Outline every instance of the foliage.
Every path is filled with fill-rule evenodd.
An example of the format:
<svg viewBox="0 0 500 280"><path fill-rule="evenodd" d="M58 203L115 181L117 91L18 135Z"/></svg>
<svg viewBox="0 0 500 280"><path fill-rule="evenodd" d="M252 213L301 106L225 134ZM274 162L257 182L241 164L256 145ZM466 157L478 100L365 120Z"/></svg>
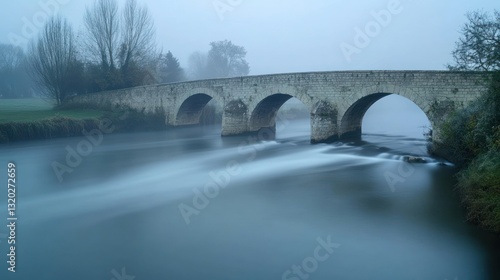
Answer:
<svg viewBox="0 0 500 280"><path fill-rule="evenodd" d="M245 76L249 74L250 69L249 64L245 58L247 53L244 47L236 45L234 45L231 41L226 40L222 41L210 42L211 48L207 54L196 52L191 55L189 61L191 79L227 78L228 77Z"/></svg>
<svg viewBox="0 0 500 280"><path fill-rule="evenodd" d="M84 83L84 87L83 89L84 93L90 93L97 92L108 89L108 90L117 89L116 85L122 84L121 79L117 70L113 71L104 71L100 65L94 63L88 62L85 65L84 78L83 76Z"/></svg>
<svg viewBox="0 0 500 280"><path fill-rule="evenodd" d="M138 86L146 84L144 82L149 73L149 71L146 67L142 67L140 64L135 61L130 61L128 66L126 68L122 68L120 72L116 77L118 79L115 83L116 86L112 89L126 88Z"/></svg>
<svg viewBox="0 0 500 280"><path fill-rule="evenodd" d="M463 200L468 210L468 219L496 232L500 232L500 120L499 116L500 108L499 98L500 94L500 72L495 72L488 93L466 108L455 112L452 116L445 120L439 129L442 135L438 150L446 154L461 167L462 171L458 174L458 185L463 196Z"/></svg>
<svg viewBox="0 0 500 280"><path fill-rule="evenodd" d="M445 119L438 129L441 133L441 142L438 146L438 151L451 155L453 161L459 164L461 170L458 174L458 188L462 196L463 203L467 208L467 219L495 232L500 232L500 12L494 10L494 16L481 12L476 11L467 15L469 22L462 28L462 35L453 53L455 64L449 66L450 70L469 71L484 71L485 77L490 83L489 91L466 108L456 111Z"/></svg>
<svg viewBox="0 0 500 280"><path fill-rule="evenodd" d="M477 158L464 170L459 173L459 182L458 186L468 211L468 219L496 232L500 232L500 151L495 149L482 154Z"/></svg>
<svg viewBox="0 0 500 280"><path fill-rule="evenodd" d="M111 121L115 127L115 132L126 131L124 132L154 130L163 130L166 128L165 121L165 113L160 110L153 114L144 114L128 108L114 108L118 110L113 111L109 108L90 107L86 108L72 108L67 105L53 109L48 103L44 103L39 100L15 99L17 100L6 100L7 105L0 104L0 143L5 143L24 140L49 139L61 137L82 136L83 129L90 130L98 128L102 118L104 118ZM19 114L3 114L3 108L31 108L22 112L17 112L16 109L11 109L11 112L16 112Z"/></svg>
<svg viewBox="0 0 500 280"><path fill-rule="evenodd" d="M127 0L121 14L119 9L117 0L96 0L93 5L86 9L84 16L84 23L85 29L81 40L76 40L71 27L67 21L57 16L50 18L43 31L37 40L32 42L29 49L29 67L42 93L60 105L66 98L75 94L80 94L138 86L148 84L158 83L155 56L156 58L155 30L153 20L146 6L139 6L136 0ZM0 94L6 97L14 97L10 93L15 90L19 95L28 96L33 90L25 90L20 86L31 87L32 82L17 82L21 79L9 79L15 82L9 82L2 66L2 58L21 61L22 53L8 44L6 48L0 48L0 74L4 74L0 80ZM177 61L170 53L169 62ZM21 72L17 69L15 73ZM18 88L13 87L14 83Z"/></svg>
<svg viewBox="0 0 500 280"><path fill-rule="evenodd" d="M77 136L82 135L82 129L91 130L97 128L99 123L97 119L87 119L81 120L63 117L54 117L49 119L23 122L16 122L0 123L0 143L3 143L24 140L48 139L60 137Z"/></svg>
<svg viewBox="0 0 500 280"><path fill-rule="evenodd" d="M158 83L170 83L177 82L185 80L184 70L181 67L178 59L174 57L172 53L169 50L166 55L161 54L159 58L159 62L157 67Z"/></svg>
<svg viewBox="0 0 500 280"><path fill-rule="evenodd" d="M30 53L30 67L36 78L36 83L44 93L58 104L62 104L66 98L76 94L82 94L126 88L150 84L180 82L186 80L186 75L178 60L170 51L165 54L158 53L155 42L155 28L152 16L146 6L140 6L136 0L127 0L121 9L117 0L96 0L85 11L83 20L84 24L83 32L76 39L68 22L56 16L50 19L36 42L31 42ZM210 43L211 48L208 53L195 53L189 58L191 79L219 78L249 75L249 65L245 59L246 51L243 47L235 45L229 40ZM12 96L4 93L8 85L4 87L0 79L0 94ZM2 53L0 48L0 70Z"/></svg>
<svg viewBox="0 0 500 280"><path fill-rule="evenodd" d="M482 131L473 129L477 126L481 113L481 101L477 101L462 110L453 112L441 125L440 129L441 135L441 141L447 149L446 154L456 163L462 165L474 159L479 154L484 142L484 137L479 137L484 134Z"/></svg>
<svg viewBox="0 0 500 280"><path fill-rule="evenodd" d="M492 16L485 12L477 11L467 14L468 21L462 29L462 36L457 43L455 49L452 53L455 61L455 65L449 65L450 70L464 70L489 71L500 70L500 11L495 10Z"/></svg>
<svg viewBox="0 0 500 280"><path fill-rule="evenodd" d="M458 187L468 211L468 219L486 228L500 233L500 12L494 11L493 17L483 12L475 12L467 14L469 21L462 30L462 35L453 54L455 61L454 66L448 66L452 70L467 70L484 71L490 85L488 92L464 109L457 111L445 120L438 128L441 133L441 143L438 149L451 156L454 161L458 163L462 170L458 175Z"/></svg>
<svg viewBox="0 0 500 280"><path fill-rule="evenodd" d="M210 42L211 48L208 54L207 68L213 77L224 77L245 76L249 74L249 65L245 58L247 52L244 47L234 45L231 41L225 40L224 41Z"/></svg>
<svg viewBox="0 0 500 280"><path fill-rule="evenodd" d="M490 88L486 94L463 109L456 111L449 117L445 120L439 129L441 133L441 140L448 149L450 154L453 154L457 162L464 165L471 162L481 154L485 153L493 147L499 147L500 113L500 72L494 72L490 84Z"/></svg>
<svg viewBox="0 0 500 280"><path fill-rule="evenodd" d="M116 132L124 131L125 132L143 131L162 130L166 129L165 119L165 115L163 111L158 111L152 114L145 114L141 112L138 112L132 109L127 109L123 108L113 112L109 112L103 117L110 119L116 127Z"/></svg>

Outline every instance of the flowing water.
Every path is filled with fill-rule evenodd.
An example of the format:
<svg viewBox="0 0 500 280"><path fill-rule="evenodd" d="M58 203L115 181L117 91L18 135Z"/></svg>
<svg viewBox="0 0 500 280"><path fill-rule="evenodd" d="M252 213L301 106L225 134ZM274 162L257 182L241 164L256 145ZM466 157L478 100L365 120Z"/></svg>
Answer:
<svg viewBox="0 0 500 280"><path fill-rule="evenodd" d="M20 143L0 147L1 165L13 160L17 166L17 232L16 273L7 272L6 226L0 228L1 279L144 280L167 279L434 279L499 279L500 239L465 222L465 214L453 189L454 168L428 156L424 139L367 133L361 142L311 145L309 127L305 121L279 134L277 140L261 141L247 137L220 138L220 128L181 128L166 132L105 135L102 142L85 156L58 179L52 167L54 162L66 165L67 147L74 150L84 137ZM405 154L426 157L426 164L408 164L401 159ZM2 191L1 218L7 224L6 191ZM2 169L1 182L6 182L6 168Z"/></svg>

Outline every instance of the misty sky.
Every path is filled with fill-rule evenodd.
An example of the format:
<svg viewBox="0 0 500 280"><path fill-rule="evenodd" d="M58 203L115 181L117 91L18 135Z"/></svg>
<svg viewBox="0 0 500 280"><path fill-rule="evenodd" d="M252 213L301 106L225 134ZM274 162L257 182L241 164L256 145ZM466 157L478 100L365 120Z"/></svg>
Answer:
<svg viewBox="0 0 500 280"><path fill-rule="evenodd" d="M352 55L349 62L339 46L344 43L354 46L355 28L363 30L374 20L372 13L387 9L391 0L371 0L349 1L321 0L306 1L296 0L171 0L167 1L138 0L147 4L155 20L158 43L165 50L171 50L185 67L189 56L193 51L208 51L210 41L227 39L245 47L248 52L247 58L251 67L251 74L339 70L412 69L441 70L452 59L450 55L459 36L460 27L466 22L465 12L479 9L489 11L500 7L498 0L455 1L405 0L399 1L402 10L397 14L392 14L389 23L377 30L373 29L373 36L368 44ZM0 42L9 43L14 35L26 38L23 33L28 19L37 28L37 22L43 21L43 14L49 14L38 4L59 1L58 9L60 14L70 20L76 30L81 30L84 8L95 0L17 0L3 2L0 12ZM215 4L222 10L217 11Z"/></svg>

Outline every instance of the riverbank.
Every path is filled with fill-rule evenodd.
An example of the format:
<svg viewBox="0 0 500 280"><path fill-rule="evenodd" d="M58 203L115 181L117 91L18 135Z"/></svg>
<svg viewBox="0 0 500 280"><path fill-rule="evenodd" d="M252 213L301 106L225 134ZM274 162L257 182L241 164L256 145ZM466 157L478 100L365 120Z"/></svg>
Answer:
<svg viewBox="0 0 500 280"><path fill-rule="evenodd" d="M55 108L48 103L40 99L20 99L14 100L1 100L0 105L0 143L7 143L20 141L49 139L67 137L81 136L84 131L90 131L94 129L99 129L100 125L104 122L113 126L115 132L128 132L166 129L163 116L158 114L146 116L131 110L112 111L99 108L77 108L59 107Z"/></svg>
<svg viewBox="0 0 500 280"><path fill-rule="evenodd" d="M132 132L143 131L166 130L163 116L147 116L131 111L122 111L120 112L109 112L98 118L84 119L79 119L63 117L54 117L37 121L13 122L0 123L0 143L6 143L29 140L37 140L58 138L67 137L82 136L84 131L89 131L100 128L104 123L113 127L113 132Z"/></svg>
<svg viewBox="0 0 500 280"><path fill-rule="evenodd" d="M448 117L440 126L441 143L434 145L433 153L443 156L455 163L459 169L457 176L457 190L461 196L462 202L467 211L467 220L495 233L500 234L500 71L493 74L488 93L462 110L458 110Z"/></svg>
<svg viewBox="0 0 500 280"><path fill-rule="evenodd" d="M494 232L500 235L500 153L497 151L491 151L484 154L482 154L469 165L458 173L458 183L457 187L462 197L462 199L467 209L467 216L468 220Z"/></svg>
<svg viewBox="0 0 500 280"><path fill-rule="evenodd" d="M103 116L108 110L100 110L96 108L73 108L69 109L61 107L54 107L54 105L44 99L36 98L31 98L29 99L0 99L0 123L17 122L29 122L48 119L56 117L60 117L80 120L87 119L96 119Z"/></svg>
<svg viewBox="0 0 500 280"><path fill-rule="evenodd" d="M458 153L453 153L452 149L443 145L435 145L434 149L429 153L432 155L442 157L456 165L457 169L455 176L457 182L455 188L460 197L461 202L467 213L466 220L489 231L500 234L500 152L497 150L492 150L478 155L465 163Z"/></svg>
<svg viewBox="0 0 500 280"><path fill-rule="evenodd" d="M7 143L26 140L33 140L48 139L81 135L83 130L92 130L98 128L99 124L99 119L85 119L81 120L64 117L54 117L52 118L35 121L10 122L0 123L0 143Z"/></svg>

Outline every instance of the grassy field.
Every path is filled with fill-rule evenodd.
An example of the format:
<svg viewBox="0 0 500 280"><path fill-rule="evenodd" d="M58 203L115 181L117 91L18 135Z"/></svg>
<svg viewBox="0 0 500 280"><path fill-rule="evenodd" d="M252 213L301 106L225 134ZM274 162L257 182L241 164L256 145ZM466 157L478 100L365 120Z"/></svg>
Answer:
<svg viewBox="0 0 500 280"><path fill-rule="evenodd" d="M49 103L40 99L0 99L0 143L8 143L17 141L30 140L48 139L77 136L82 136L83 130L89 131L94 129L98 129L101 122L100 117L106 116L112 122L115 127L115 132L127 132L159 130L165 130L166 128L164 115L160 113L151 115L146 115L132 110L128 110L126 116L121 112L114 112L102 110L90 109L56 109Z"/></svg>
<svg viewBox="0 0 500 280"><path fill-rule="evenodd" d="M54 109L52 104L42 99L0 99L0 123L13 122L26 122L46 119L57 116L75 119L92 119L101 117L106 112L102 111L85 109L76 109L64 110Z"/></svg>

